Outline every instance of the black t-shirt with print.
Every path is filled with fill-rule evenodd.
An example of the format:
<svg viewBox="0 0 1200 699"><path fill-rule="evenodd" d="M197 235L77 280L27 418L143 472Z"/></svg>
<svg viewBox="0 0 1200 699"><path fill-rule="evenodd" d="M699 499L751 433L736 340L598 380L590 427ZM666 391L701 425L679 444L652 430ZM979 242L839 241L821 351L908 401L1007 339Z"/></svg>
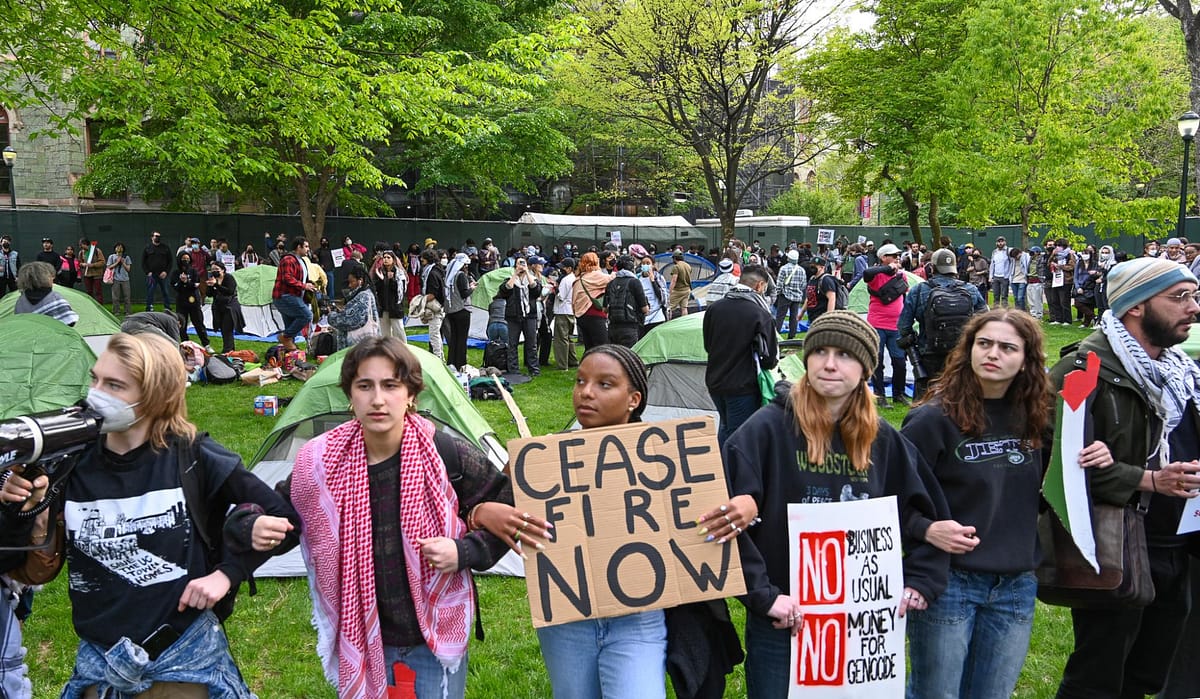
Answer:
<svg viewBox="0 0 1200 699"><path fill-rule="evenodd" d="M138 644L165 622L182 633L201 612L190 607L179 613L176 608L189 580L208 575L203 546L187 513L177 459L173 451L156 452L147 444L123 456L96 447L83 456L69 482L64 510L67 535L67 557L74 626L79 637L109 647L125 636ZM203 470L208 480L202 485L205 493L214 495L229 476L230 468L213 465Z"/></svg>

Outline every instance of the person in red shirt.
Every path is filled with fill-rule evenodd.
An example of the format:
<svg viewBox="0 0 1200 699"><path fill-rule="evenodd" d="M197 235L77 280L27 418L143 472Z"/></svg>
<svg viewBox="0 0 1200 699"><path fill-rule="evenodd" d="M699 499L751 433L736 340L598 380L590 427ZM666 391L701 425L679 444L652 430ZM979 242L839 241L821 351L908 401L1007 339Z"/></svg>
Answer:
<svg viewBox="0 0 1200 699"><path fill-rule="evenodd" d="M295 338L303 332L312 319L312 308L304 299L304 293L316 291L314 285L309 281L307 267L303 259L309 253L309 242L301 235L292 240L291 253L281 257L272 294L274 307L278 310L283 319L285 327L278 335L280 344L288 351L296 351Z"/></svg>

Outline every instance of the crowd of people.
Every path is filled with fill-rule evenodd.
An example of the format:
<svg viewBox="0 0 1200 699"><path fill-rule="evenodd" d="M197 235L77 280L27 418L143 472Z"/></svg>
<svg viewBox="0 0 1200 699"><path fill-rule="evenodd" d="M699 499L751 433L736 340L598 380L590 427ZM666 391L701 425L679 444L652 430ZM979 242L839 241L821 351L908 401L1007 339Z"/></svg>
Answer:
<svg viewBox="0 0 1200 699"><path fill-rule="evenodd" d="M87 404L103 418L103 435L85 453L58 501L47 501L48 478L12 467L0 490L0 544L49 544L44 553L0 559L8 580L46 583L68 562L73 621L81 642L65 697L135 697L161 684L185 696L250 697L218 624L240 585L259 562L299 544L309 567L320 663L340 696L384 697L398 663L411 672L416 697L464 696L471 631L481 612L470 571L488 569L505 551L550 543L552 523L513 508L511 483L476 447L440 433L414 409L424 384L419 360L406 348L405 317L419 312L429 324L431 349L450 365L466 364L467 303L481 275L505 267L488 333L504 333L508 372L575 369L572 410L584 430L639 422L648 398L647 368L630 347L656 325L703 308L702 333L709 360L705 384L721 419L718 435L730 497L704 504L708 541L737 538L746 585L744 647L747 697L786 697L790 647L804 617L789 571L788 504L896 497L904 554L898 614L907 618L910 699L1010 697L1024 665L1033 629L1039 558L1040 487L1055 441L1054 396L1069 373L1099 358L1097 397L1088 404L1093 437L1072 459L1089 472L1090 498L1142 511L1155 597L1149 605L1072 608L1073 648L1058 689L1058 697L1196 696L1200 675L1172 658L1189 637L1189 536L1175 533L1187 502L1200 491L1200 368L1179 349L1198 313L1197 246L1173 239L1134 258L1056 241L1051 249L1010 250L1001 237L987 263L973 247L852 244L764 250L733 240L717 259L718 275L697 300L685 251L676 248L664 275L645 245L498 251L492 243L443 251L432 238L406 249L381 245L368 256L347 238L336 278L302 236L270 248L277 276L274 298L286 325L280 340L289 345L314 320L314 297L344 280L344 303L325 317L348 352L339 377L354 419L306 443L289 478L272 492L247 473L238 458L188 423L184 398L187 373L177 350L157 333L117 334L94 366ZM723 697L726 675L744 654L724 603L574 622L538 629L539 644L555 697L665 697L668 677L678 697ZM147 287L170 286L177 311L192 318L203 294L215 296L222 335L235 324L228 247L215 240L216 257L193 240L147 273ZM1059 361L1048 360L1035 285L1076 313L1094 331ZM50 284L63 269L35 261L17 272L18 310L72 320ZM765 396L758 374L779 361L779 334L801 332L805 375ZM711 630L695 675L671 665L684 616ZM904 390L910 363L917 369L914 404L898 430L880 415L879 407L910 402ZM5 697L30 696L6 644L0 681ZM865 318L846 309L848 292L861 283L870 297ZM18 601L5 597L5 640L11 638ZM120 245L112 255L128 277L131 264ZM103 254L90 243L79 270Z"/></svg>

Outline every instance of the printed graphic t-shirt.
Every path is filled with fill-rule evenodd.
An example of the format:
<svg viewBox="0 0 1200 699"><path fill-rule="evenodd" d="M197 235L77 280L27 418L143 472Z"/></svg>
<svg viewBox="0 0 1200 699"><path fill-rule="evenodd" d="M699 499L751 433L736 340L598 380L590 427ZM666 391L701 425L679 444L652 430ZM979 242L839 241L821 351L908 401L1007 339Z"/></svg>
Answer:
<svg viewBox="0 0 1200 699"><path fill-rule="evenodd" d="M156 453L147 445L121 456L97 447L83 456L68 484L65 514L70 595L76 632L83 639L109 647L125 636L138 644L165 622L182 633L201 612L190 607L180 614L176 608L189 580L208 574L203 547L188 515L174 452ZM207 467L204 493L215 494L229 474Z"/></svg>

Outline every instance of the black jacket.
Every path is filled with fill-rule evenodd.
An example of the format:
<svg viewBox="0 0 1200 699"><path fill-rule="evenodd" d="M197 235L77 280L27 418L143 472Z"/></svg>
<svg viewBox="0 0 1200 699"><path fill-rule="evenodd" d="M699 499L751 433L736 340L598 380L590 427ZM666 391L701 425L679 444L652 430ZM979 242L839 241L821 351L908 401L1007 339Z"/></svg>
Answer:
<svg viewBox="0 0 1200 699"><path fill-rule="evenodd" d="M948 518L944 496L913 446L880 417L879 431L872 448L870 468L859 474L843 456L845 449L837 430L834 434L830 456L823 465L808 464L806 438L798 432L787 391L791 387L781 381L775 401L754 413L726 442L722 451L731 495L749 494L756 500L762 522L738 539L747 592L744 602L750 611L764 617L779 594L793 594L789 570L788 503L837 501L846 490L851 498L897 496L904 554L904 585L915 589L931 602L944 590L948 579L949 555L922 540L929 521Z"/></svg>
<svg viewBox="0 0 1200 699"><path fill-rule="evenodd" d="M703 339L708 358L705 380L708 392L720 395L750 395L759 393L754 353L759 350L761 367L769 369L777 364L778 340L773 317L765 308L748 295L754 292L736 286L727 296L705 309L703 321Z"/></svg>
<svg viewBox="0 0 1200 699"><path fill-rule="evenodd" d="M152 274L157 275L163 272L169 272L174 260L174 256L171 250L164 244L155 245L151 243L144 248L141 262L143 270L148 274Z"/></svg>
<svg viewBox="0 0 1200 699"><path fill-rule="evenodd" d="M528 313L523 312L520 299L520 293L515 285L510 287L507 280L499 288L497 297L506 299L505 318L509 320L520 320L537 317L537 302L541 295L542 286L539 281L532 281L528 286Z"/></svg>

